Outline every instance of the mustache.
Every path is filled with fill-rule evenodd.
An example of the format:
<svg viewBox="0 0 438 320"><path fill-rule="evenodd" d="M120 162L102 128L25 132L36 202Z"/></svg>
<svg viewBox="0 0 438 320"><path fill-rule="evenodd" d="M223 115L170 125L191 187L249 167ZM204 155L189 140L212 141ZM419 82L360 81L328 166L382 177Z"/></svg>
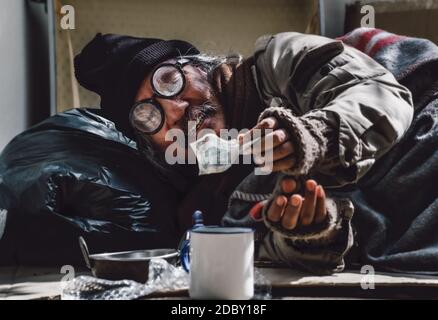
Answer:
<svg viewBox="0 0 438 320"><path fill-rule="evenodd" d="M207 118L215 116L219 112L220 108L218 104L211 100L206 100L205 102L199 105L189 106L191 107L187 108L184 116L180 124L180 128L183 130L186 135L188 135L188 126L190 120L196 123L196 128L197 130L200 126Z"/></svg>
<svg viewBox="0 0 438 320"><path fill-rule="evenodd" d="M201 104L199 105L190 106L186 111L186 116L187 120L191 121L195 121L199 118L207 116L216 112L218 107L215 104L211 99L208 99Z"/></svg>
<svg viewBox="0 0 438 320"><path fill-rule="evenodd" d="M191 121L195 121L197 126L197 127L206 119L215 115L218 111L218 106L214 105L212 101L207 101L201 105L198 106L194 106L191 110L189 110L188 120Z"/></svg>
<svg viewBox="0 0 438 320"><path fill-rule="evenodd" d="M211 100L207 100L203 103L198 105L190 106L187 108L185 114L182 118L178 124L178 128L183 131L185 137L183 146L182 143L179 147L187 149L189 146L189 136L196 136L196 132L200 127L204 121L208 118L215 116L220 110L220 105ZM195 122L196 124L194 127L192 124L189 128L189 122ZM180 140L181 143L183 142Z"/></svg>

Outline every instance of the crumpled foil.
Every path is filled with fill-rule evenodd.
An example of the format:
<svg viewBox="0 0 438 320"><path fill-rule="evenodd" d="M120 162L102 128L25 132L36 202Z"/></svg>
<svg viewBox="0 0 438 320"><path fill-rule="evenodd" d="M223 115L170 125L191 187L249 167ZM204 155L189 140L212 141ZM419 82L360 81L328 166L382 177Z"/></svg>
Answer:
<svg viewBox="0 0 438 320"><path fill-rule="evenodd" d="M147 283L143 284L130 280L113 281L101 279L90 276L80 276L68 281L62 289L61 296L61 300L133 300L145 297L155 292L169 292L189 289L189 274L181 267L177 267L167 262L166 260L157 258L150 261L149 266L149 278ZM253 299L271 299L271 284L258 269L255 269L254 276L254 295Z"/></svg>
<svg viewBox="0 0 438 320"><path fill-rule="evenodd" d="M254 295L252 299L255 300L268 300L272 298L272 286L270 280L265 277L262 272L259 268L255 268L254 271Z"/></svg>
<svg viewBox="0 0 438 320"><path fill-rule="evenodd" d="M140 283L130 280L111 281L109 280L100 279L90 276L80 276L68 281L62 290L61 297L62 300L132 300L147 296L155 292L174 291L188 289L189 285L189 274L185 272L182 268L169 264L166 260L157 258L150 261L149 266L149 281L145 284Z"/></svg>

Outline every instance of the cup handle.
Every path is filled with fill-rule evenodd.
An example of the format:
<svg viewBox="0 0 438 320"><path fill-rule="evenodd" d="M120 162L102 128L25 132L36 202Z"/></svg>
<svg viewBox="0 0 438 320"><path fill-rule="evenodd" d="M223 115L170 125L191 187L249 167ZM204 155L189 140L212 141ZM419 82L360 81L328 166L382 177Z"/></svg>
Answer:
<svg viewBox="0 0 438 320"><path fill-rule="evenodd" d="M192 229L187 231L181 241L178 247L178 249L180 257L180 261L183 268L186 272L190 272L190 231L199 227L200 227L204 226L203 221L203 215L201 211L197 210L193 213L192 217L194 222Z"/></svg>
<svg viewBox="0 0 438 320"><path fill-rule="evenodd" d="M190 241L191 240L187 239L183 241L181 246L180 249L180 261L183 268L186 272L189 272L190 270Z"/></svg>

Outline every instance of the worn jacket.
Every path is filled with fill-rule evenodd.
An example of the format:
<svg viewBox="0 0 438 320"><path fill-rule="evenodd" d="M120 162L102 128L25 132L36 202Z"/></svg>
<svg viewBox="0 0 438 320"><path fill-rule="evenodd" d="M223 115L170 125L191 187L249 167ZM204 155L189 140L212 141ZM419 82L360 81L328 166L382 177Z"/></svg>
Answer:
<svg viewBox="0 0 438 320"><path fill-rule="evenodd" d="M256 43L253 77L260 97L267 106L258 119L274 116L289 133L295 146L295 166L286 172L264 176L249 175L239 186L231 197L228 211L223 220L223 224L253 226L257 231L257 259L266 259L300 267L316 273L329 273L342 270L344 266L344 257L353 244L353 233L351 223L353 207L349 200L334 196L336 189L347 184L355 183L364 176L377 160L397 143L408 129L413 117L413 109L411 95L408 89L398 83L391 73L366 55L338 41L319 36L289 32L260 37ZM327 190L328 221L316 226L299 227L291 231L283 229L279 223L272 223L266 219L266 211L272 198L277 194L276 181L286 175L290 175L301 181L312 176ZM259 219L254 213L254 205L262 199L268 199Z"/></svg>

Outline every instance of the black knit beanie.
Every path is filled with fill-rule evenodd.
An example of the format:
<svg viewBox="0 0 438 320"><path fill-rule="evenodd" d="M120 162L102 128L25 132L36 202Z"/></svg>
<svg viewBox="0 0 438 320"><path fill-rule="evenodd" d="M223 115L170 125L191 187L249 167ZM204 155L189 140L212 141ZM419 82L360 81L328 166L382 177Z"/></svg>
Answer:
<svg viewBox="0 0 438 320"><path fill-rule="evenodd" d="M112 34L104 34L98 33L83 49L74 59L75 73L78 82L84 87L99 94L101 98L101 108L104 116L115 123L117 129L130 138L134 138L134 132L129 122L129 113L139 86L148 72L156 65L165 60L187 54L198 54L199 52L194 46L187 42L179 40L164 40L152 38L142 38Z"/></svg>

